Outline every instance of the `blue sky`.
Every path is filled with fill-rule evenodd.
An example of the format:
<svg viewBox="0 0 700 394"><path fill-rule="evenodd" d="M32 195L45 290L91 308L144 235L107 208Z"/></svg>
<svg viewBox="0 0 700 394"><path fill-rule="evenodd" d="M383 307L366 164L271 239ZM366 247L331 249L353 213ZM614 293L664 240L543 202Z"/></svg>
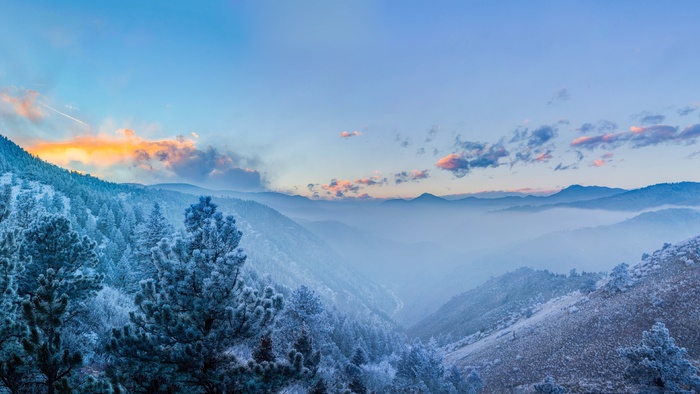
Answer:
<svg viewBox="0 0 700 394"><path fill-rule="evenodd" d="M0 3L0 132L36 154L58 164L120 182L186 182L214 188L279 191L328 198L414 196L426 191L439 195L489 190L554 189L577 183L626 187L685 180L699 181L700 95L700 27L696 20L700 2L502 2L484 1L436 2L382 1L76 2L13 1Z"/></svg>

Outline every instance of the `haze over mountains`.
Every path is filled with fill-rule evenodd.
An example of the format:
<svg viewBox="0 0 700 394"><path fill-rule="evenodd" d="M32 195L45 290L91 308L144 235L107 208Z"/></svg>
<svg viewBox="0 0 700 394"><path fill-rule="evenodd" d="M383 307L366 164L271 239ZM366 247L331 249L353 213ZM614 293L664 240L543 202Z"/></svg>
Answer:
<svg viewBox="0 0 700 394"><path fill-rule="evenodd" d="M676 184L660 184L632 190L595 186L573 185L549 196L508 196L492 198L468 197L450 200L426 193L415 198L378 201L329 201L272 193L245 193L218 191L212 193L254 200L272 207L292 218L315 234L365 276L395 292L404 306L393 317L408 326L427 316L455 295L479 285L488 279L523 266L565 274L572 269L594 272L609 271L614 265L624 261L632 261L668 242L675 242L700 233L699 207L700 183L685 182ZM199 194L206 190L181 184L149 186Z"/></svg>
<svg viewBox="0 0 700 394"><path fill-rule="evenodd" d="M181 212L200 195L213 195L221 211L233 213L244 236L241 242L254 269L248 274L287 293L304 285L312 289L324 302L363 321L400 326L411 337L436 338L449 363L456 365L466 377L474 369L484 376L487 392L530 390L545 372L567 374L563 382L577 393L601 386L624 392L629 388L623 380L623 362L614 357L615 352L599 352L606 342L603 335L617 335L613 346L629 346L632 334L640 334L657 315L671 321L678 314L699 314L699 309L689 306L683 286L673 287L673 294L657 289L654 277L669 284L680 281L685 268L697 263L697 240L671 248L667 245L700 234L700 184L691 182L654 185L634 190L574 185L547 196L520 196L444 198L425 193L411 200L318 200L272 192L250 193L208 190L185 184L136 185L115 184L61 169L32 157L4 137L0 142L0 169L3 184L11 185L11 195L26 195L43 203L62 195L75 227L98 241L102 268L116 279L129 249L123 235L131 232L130 225L156 202L161 205L165 218L181 231ZM604 274L620 263L641 261L634 271L640 285L625 296L608 297L601 289L608 279ZM561 337L569 346L562 357L573 357L570 349L582 349L593 358L575 359L572 368L560 368L561 360L539 348L545 336ZM569 316L573 307L589 320L604 319L585 345L570 338L581 323ZM604 316L618 315L625 308L640 308L640 319L624 320L633 327L624 332L618 323ZM580 372L590 360L608 363L616 372L600 373L601 379ZM644 310L647 294L658 294L660 304L675 308L661 313L658 307ZM517 354L499 348L513 331L520 342ZM395 376L396 370L382 369L383 383L373 381L376 387L391 387L386 378ZM680 324L670 325L683 341L694 341ZM602 279L590 297L591 310L581 290ZM530 357L535 368L524 368L519 365ZM505 381L507 368L521 371ZM660 253L645 255L663 247ZM351 347L341 351L350 355Z"/></svg>

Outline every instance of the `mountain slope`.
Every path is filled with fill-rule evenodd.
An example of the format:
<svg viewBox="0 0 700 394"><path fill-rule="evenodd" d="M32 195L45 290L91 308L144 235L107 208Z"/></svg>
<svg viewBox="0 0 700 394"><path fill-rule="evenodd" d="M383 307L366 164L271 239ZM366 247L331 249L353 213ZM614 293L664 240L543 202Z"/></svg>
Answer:
<svg viewBox="0 0 700 394"><path fill-rule="evenodd" d="M276 282L294 288L302 284L311 285L328 302L336 304L347 311L363 314L372 312L387 316L397 308L395 297L354 270L349 268L346 262L321 240L303 227L273 209L255 202L231 198L214 198L221 212L234 214L244 234L240 244L250 253L247 266L271 277ZM11 173L21 180L33 181L49 186L69 199L71 218L78 229L85 233L100 235L95 228L99 212L111 212L116 219L116 223L125 233L134 229L123 225L127 219L142 216L149 211L154 203L159 203L166 218L178 228L182 228L184 209L197 200L195 196L172 191L106 182L90 176L67 171L33 157L7 138L0 136L0 174Z"/></svg>
<svg viewBox="0 0 700 394"><path fill-rule="evenodd" d="M423 318L436 311L435 303L443 304L453 296L480 285L492 276L496 276L523 266L549 270L560 273L565 273L574 268L580 270L592 272L607 271L620 262L630 262L638 260L641 255L668 242L676 242L694 235L700 233L700 212L692 209L673 208L665 210L644 213L617 224L550 233L518 244L479 254L472 252L460 256L441 265L454 268L425 286L425 290L417 294L412 303L407 300L407 311L411 311L414 317ZM406 319L405 321L417 323L416 319Z"/></svg>
<svg viewBox="0 0 700 394"><path fill-rule="evenodd" d="M418 336L425 340L447 334L453 338L462 338L478 332L486 332L504 320L516 315L527 314L532 305L545 302L555 297L563 295L579 289L587 279L597 281L600 275L587 273L583 275L567 276L529 268L521 268L492 279L476 288L454 297L437 311L407 330L410 337Z"/></svg>
<svg viewBox="0 0 700 394"><path fill-rule="evenodd" d="M625 211L639 211L651 208L666 206L696 206L700 205L700 183L694 182L681 182L677 183L662 183L628 191L610 196L583 201L569 202L525 207L527 206L511 208L517 210L538 210L567 207L571 208L594 209Z"/></svg>
<svg viewBox="0 0 700 394"><path fill-rule="evenodd" d="M590 186L572 185L551 195L545 196L523 195L510 195L493 198L478 196L471 196L463 198L447 198L435 196L431 194L425 193L411 200L399 199L386 200L384 204L390 205L403 204L417 205L461 207L496 209L502 209L512 207L549 205L585 201L613 196L627 191L626 190L617 188L612 188L597 186Z"/></svg>
<svg viewBox="0 0 700 394"><path fill-rule="evenodd" d="M691 359L700 358L700 334L697 330L697 322L700 317L700 250L700 236L656 252L630 269L636 283L624 292L612 292L600 289L585 297L576 292L549 302L531 316L487 337L466 345L455 344L449 348L446 360L461 367L478 367L485 382L486 393L533 392L533 384L550 374L571 393L597 392L614 393L638 392L625 382L626 361L618 355L617 348L638 345L643 331L649 330L655 321L663 321L679 345L687 348Z"/></svg>

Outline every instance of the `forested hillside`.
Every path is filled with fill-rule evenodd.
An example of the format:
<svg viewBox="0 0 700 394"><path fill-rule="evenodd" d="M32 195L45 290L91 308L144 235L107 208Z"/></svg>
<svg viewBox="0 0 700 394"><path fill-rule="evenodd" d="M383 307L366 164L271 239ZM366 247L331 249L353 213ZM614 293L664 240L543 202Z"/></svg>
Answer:
<svg viewBox="0 0 700 394"><path fill-rule="evenodd" d="M246 222L227 215L208 196L188 205L184 194L147 191L131 186L106 183L92 177L67 172L33 158L3 138L0 204L0 390L12 393L230 393L235 392L258 393L393 392L420 391L438 393L475 392L483 386L476 372L464 379L460 370L445 370L435 346L409 342L381 317L383 305L377 288L313 248L323 244L283 216L259 204L237 200L220 200L230 208L239 208ZM280 274L291 276L285 284L278 283L269 269L292 267ZM293 279L306 279L309 285L296 285ZM335 301L352 316L325 300ZM173 213L180 203L187 208ZM253 239L244 250L246 236ZM304 277L313 268L315 277ZM308 260L318 267L305 265Z"/></svg>
<svg viewBox="0 0 700 394"><path fill-rule="evenodd" d="M14 194L32 206L36 200L56 212L61 206L77 231L90 237L98 243L101 263L111 269L120 265L120 261L128 261L134 248L133 241L139 239L137 235L155 203L159 204L161 213L176 230L182 229L181 213L192 202L193 196L165 190L154 190L136 186L105 182L94 177L64 170L33 157L4 137L0 136L0 174L6 182L14 181ZM241 246L249 250L250 259L260 265L260 271L269 275L277 282L293 288L303 284L314 286L325 301L353 314L366 315L370 314L389 315L398 307L393 296L377 285L348 267L342 258L315 236L288 218L261 204L232 198L221 198L216 200L223 212L234 215L247 236L242 241Z"/></svg>

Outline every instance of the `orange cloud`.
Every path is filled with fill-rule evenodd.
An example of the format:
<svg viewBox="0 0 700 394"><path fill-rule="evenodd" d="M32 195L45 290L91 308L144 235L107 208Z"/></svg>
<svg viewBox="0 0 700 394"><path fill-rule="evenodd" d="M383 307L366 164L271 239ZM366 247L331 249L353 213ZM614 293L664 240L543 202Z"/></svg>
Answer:
<svg viewBox="0 0 700 394"><path fill-rule="evenodd" d="M457 170L468 166L468 162L464 158L459 155L452 153L438 160L435 165L441 169L450 170Z"/></svg>
<svg viewBox="0 0 700 394"><path fill-rule="evenodd" d="M350 132L346 131L344 131L340 133L340 138L350 138L355 136L359 136L363 135L363 133L359 131L354 131Z"/></svg>
<svg viewBox="0 0 700 394"><path fill-rule="evenodd" d="M597 159L593 161L592 166L597 167L602 167L606 165L606 162L604 160L600 159Z"/></svg>
<svg viewBox="0 0 700 394"><path fill-rule="evenodd" d="M12 96L6 88L0 95L1 100L11 105L15 113L18 115L34 121L40 120L46 116L45 113L39 105L38 100L40 96L38 92L31 90L27 90L20 96Z"/></svg>
<svg viewBox="0 0 700 394"><path fill-rule="evenodd" d="M138 176L148 175L148 177L158 178L175 176L184 180L219 188L233 190L259 190L264 187L265 182L260 173L253 169L241 167L241 162L248 160L231 152L222 152L211 146L206 149L198 149L193 141L182 136L168 139L150 140L138 137L133 130L121 129L114 135L87 135L77 137L69 141L57 142L42 142L26 148L29 152L60 166L73 167L79 164L100 173L113 173L116 169L125 170L137 168L147 173L141 172Z"/></svg>
<svg viewBox="0 0 700 394"><path fill-rule="evenodd" d="M367 186L372 186L381 185L387 183L387 179L385 178L381 178L378 176L374 176L372 177L355 179L354 183L357 184Z"/></svg>
<svg viewBox="0 0 700 394"><path fill-rule="evenodd" d="M324 190L329 194L333 194L337 197L344 197L347 192L357 193L360 189L360 186L348 180L342 180L332 179L329 184L322 184L321 187Z"/></svg>
<svg viewBox="0 0 700 394"><path fill-rule="evenodd" d="M120 129L113 135L89 135L77 137L70 141L56 142L41 142L27 148L29 152L38 156L45 160L58 165L66 166L73 162L77 162L98 167L108 167L118 164L122 165L132 163L143 168L150 167L147 163L153 157L162 156L171 152L184 152L196 150L193 142L182 137L152 141L137 137L132 129Z"/></svg>

